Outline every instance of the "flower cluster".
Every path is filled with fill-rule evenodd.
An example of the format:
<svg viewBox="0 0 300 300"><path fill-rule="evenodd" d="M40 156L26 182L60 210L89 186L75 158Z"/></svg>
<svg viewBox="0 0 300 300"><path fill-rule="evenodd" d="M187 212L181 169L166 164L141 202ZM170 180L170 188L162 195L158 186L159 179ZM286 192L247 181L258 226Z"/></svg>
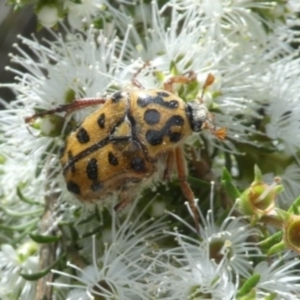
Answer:
<svg viewBox="0 0 300 300"><path fill-rule="evenodd" d="M0 203L1 207L0 294L1 299L208 299L297 299L300 294L299 263L295 256L300 250L298 232L300 179L299 156L300 62L296 48L299 38L297 15L300 11L299 1L197 0L110 1L106 0L30 1L10 0L15 7L21 8L30 2L34 4L39 26L48 31L48 38L41 40L20 36L7 70L15 74L14 82L0 84L14 91L15 99L9 103L1 100L5 107L0 113ZM172 173L172 159L163 155L154 163L158 170L145 186L140 186L130 206L117 214L113 208L122 197L125 203L132 199L116 185L115 192L97 202L79 201L68 191L60 163L60 151L67 137L96 107L84 104L97 99L106 99L115 92L136 90L163 89L173 80L172 89L186 104L199 100L213 124L213 128L191 134L181 147L185 160L182 166L176 160L179 179ZM185 210L183 196L189 188L193 189L200 228L194 228L195 213L190 206ZM132 178L124 178L124 185L130 190L136 188ZM219 140L216 128L226 128L226 139ZM108 177L111 183L119 182Z"/></svg>

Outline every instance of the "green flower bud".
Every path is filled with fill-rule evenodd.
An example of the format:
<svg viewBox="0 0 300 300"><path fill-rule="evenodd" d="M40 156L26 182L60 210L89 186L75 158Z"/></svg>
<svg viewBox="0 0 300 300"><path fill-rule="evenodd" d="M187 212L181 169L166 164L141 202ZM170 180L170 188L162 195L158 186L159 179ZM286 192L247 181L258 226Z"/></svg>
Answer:
<svg viewBox="0 0 300 300"><path fill-rule="evenodd" d="M275 200L278 194L283 191L283 186L277 184L280 182L280 178L275 178L273 184L269 185L262 181L262 175L260 169L255 165L255 178L253 182L249 188L245 190L242 194L238 205L239 209L243 214L253 216L257 220L266 215L270 214L273 210L275 206Z"/></svg>
<svg viewBox="0 0 300 300"><path fill-rule="evenodd" d="M283 237L283 242L284 240L286 246L291 249L299 253L300 253L300 216L296 215L291 215L284 224Z"/></svg>

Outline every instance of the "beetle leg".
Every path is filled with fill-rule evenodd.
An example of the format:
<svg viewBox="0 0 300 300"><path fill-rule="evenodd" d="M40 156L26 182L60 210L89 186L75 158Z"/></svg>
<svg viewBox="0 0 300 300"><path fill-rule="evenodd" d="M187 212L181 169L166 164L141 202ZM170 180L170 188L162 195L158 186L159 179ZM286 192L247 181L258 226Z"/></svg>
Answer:
<svg viewBox="0 0 300 300"><path fill-rule="evenodd" d="M173 171L175 159L174 158L174 151L169 151L167 154L166 163L166 167L164 171L163 180L168 181L170 180L171 175Z"/></svg>
<svg viewBox="0 0 300 300"><path fill-rule="evenodd" d="M145 88L137 79L138 76L141 72L143 70L147 67L150 66L150 61L146 61L133 75L131 81L133 86L135 86L140 89L145 89Z"/></svg>
<svg viewBox="0 0 300 300"><path fill-rule="evenodd" d="M64 112L69 113L77 110L83 108L96 105L105 103L106 99L104 98L81 98L83 99L78 99L69 104L61 105L53 109L48 110L38 113L35 114L29 117L26 117L25 120L26 124L31 122L37 118L61 112Z"/></svg>
<svg viewBox="0 0 300 300"><path fill-rule="evenodd" d="M170 92L173 92L173 85L177 83L184 84L188 84L196 80L197 77L195 72L193 71L189 71L180 76L174 76L169 78L164 84L164 89Z"/></svg>
<svg viewBox="0 0 300 300"><path fill-rule="evenodd" d="M121 200L114 206L114 210L117 212L123 209L124 208L133 201L133 197L128 195L128 192L125 190L120 193L120 198Z"/></svg>
<svg viewBox="0 0 300 300"><path fill-rule="evenodd" d="M195 204L195 197L193 192L186 178L186 172L184 156L182 149L178 147L174 150L175 152L175 158L177 167L178 177L182 191L184 195L187 199L189 203L190 208L193 214L195 223L195 227L198 234L200 232L199 227L199 214L197 208Z"/></svg>
<svg viewBox="0 0 300 300"><path fill-rule="evenodd" d="M204 94L207 88L214 83L215 79L215 77L210 73L209 73L206 78L206 79L202 88L202 92L200 98L199 97L199 101L202 105L203 101Z"/></svg>
<svg viewBox="0 0 300 300"><path fill-rule="evenodd" d="M141 89L145 89L145 88L136 78L132 78L132 80L131 81L133 86L138 87L136 88L143 90Z"/></svg>

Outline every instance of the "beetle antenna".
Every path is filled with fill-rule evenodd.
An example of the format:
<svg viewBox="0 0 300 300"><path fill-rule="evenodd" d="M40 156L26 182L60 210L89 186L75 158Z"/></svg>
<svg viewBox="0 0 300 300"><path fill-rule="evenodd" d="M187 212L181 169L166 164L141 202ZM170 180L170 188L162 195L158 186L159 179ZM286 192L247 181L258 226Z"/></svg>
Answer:
<svg viewBox="0 0 300 300"><path fill-rule="evenodd" d="M78 99L73 101L72 103L58 106L58 107L41 112L35 114L31 116L27 117L24 118L25 122L26 123L30 123L34 121L35 119L47 116L47 115L51 115L56 113L65 112L69 113L80 109L83 108L91 106L105 103L105 99L103 98L81 98L83 99Z"/></svg>

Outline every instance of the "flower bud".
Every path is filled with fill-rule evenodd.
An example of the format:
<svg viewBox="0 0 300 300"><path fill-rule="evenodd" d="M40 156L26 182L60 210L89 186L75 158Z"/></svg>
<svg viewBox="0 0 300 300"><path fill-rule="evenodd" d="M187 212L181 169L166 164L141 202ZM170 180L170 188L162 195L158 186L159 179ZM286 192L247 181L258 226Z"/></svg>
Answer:
<svg viewBox="0 0 300 300"><path fill-rule="evenodd" d="M24 261L25 260L30 256L37 254L38 250L38 244L32 241L28 241L21 245L19 247L17 250L18 256L20 261Z"/></svg>
<svg viewBox="0 0 300 300"><path fill-rule="evenodd" d="M41 131L40 132L41 136L50 137L55 137L60 136L64 125L64 118L60 116L56 115L50 115L42 118L38 118L30 125L34 128Z"/></svg>
<svg viewBox="0 0 300 300"><path fill-rule="evenodd" d="M37 11L37 15L39 23L43 26L49 28L53 27L58 21L59 20L59 16L58 9L56 6L52 5L44 5Z"/></svg>
<svg viewBox="0 0 300 300"><path fill-rule="evenodd" d="M286 221L284 224L283 237L283 239L287 247L297 252L298 253L300 253L300 216L296 215L290 215L290 216Z"/></svg>
<svg viewBox="0 0 300 300"><path fill-rule="evenodd" d="M262 175L260 169L255 165L255 178L253 182L250 187L243 192L240 198L240 201L238 205L239 209L243 214L253 216L257 220L263 216L267 215L271 213L275 206L275 200L278 194L283 191L283 186L277 184L280 182L280 178L275 178L274 182L270 186L262 181Z"/></svg>

